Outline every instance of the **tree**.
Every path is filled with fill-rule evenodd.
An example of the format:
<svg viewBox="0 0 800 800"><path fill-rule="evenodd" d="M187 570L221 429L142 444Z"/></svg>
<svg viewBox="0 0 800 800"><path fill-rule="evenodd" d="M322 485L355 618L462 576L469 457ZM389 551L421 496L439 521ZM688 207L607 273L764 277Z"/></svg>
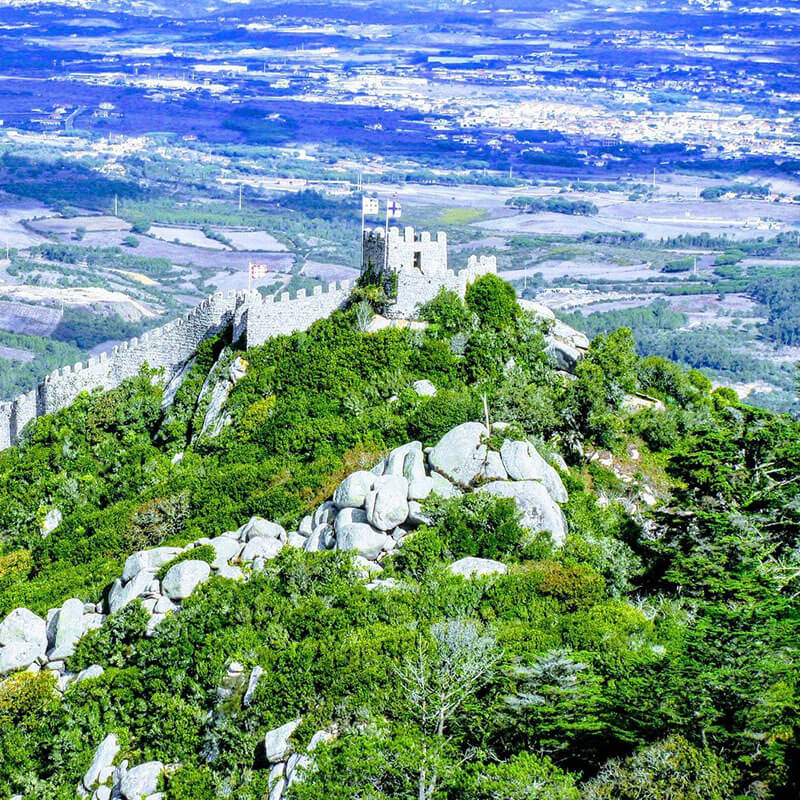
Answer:
<svg viewBox="0 0 800 800"><path fill-rule="evenodd" d="M615 759L607 763L596 777L584 787L584 800L725 800L733 796L733 786L732 771L719 756L708 749L699 749L680 736L672 736L640 751L624 761Z"/></svg>
<svg viewBox="0 0 800 800"><path fill-rule="evenodd" d="M602 372L606 401L612 408L618 407L624 395L635 390L637 383L637 369L639 358L636 353L631 329L622 327L606 335L600 333L591 343L585 361L598 367Z"/></svg>
<svg viewBox="0 0 800 800"><path fill-rule="evenodd" d="M465 298L467 307L478 315L481 324L498 331L513 327L521 313L514 288L509 284L493 274L486 274L477 279L467 288Z"/></svg>
<svg viewBox="0 0 800 800"><path fill-rule="evenodd" d="M449 737L448 723L467 699L471 697L490 679L501 656L494 639L490 634L482 633L475 622L450 619L432 624L428 636L418 635L416 653L397 668L397 675L404 690L408 706L416 720L422 740L419 762L417 793L418 800L431 800L436 794L442 762L441 758Z"/></svg>

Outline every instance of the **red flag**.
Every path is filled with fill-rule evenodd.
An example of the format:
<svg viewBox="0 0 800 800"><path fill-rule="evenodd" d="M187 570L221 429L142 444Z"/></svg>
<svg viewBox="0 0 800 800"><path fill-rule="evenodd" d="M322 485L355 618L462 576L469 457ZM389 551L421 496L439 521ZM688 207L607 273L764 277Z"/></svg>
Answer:
<svg viewBox="0 0 800 800"><path fill-rule="evenodd" d="M269 268L267 264L250 263L249 268L250 279L252 280L266 277L269 271Z"/></svg>

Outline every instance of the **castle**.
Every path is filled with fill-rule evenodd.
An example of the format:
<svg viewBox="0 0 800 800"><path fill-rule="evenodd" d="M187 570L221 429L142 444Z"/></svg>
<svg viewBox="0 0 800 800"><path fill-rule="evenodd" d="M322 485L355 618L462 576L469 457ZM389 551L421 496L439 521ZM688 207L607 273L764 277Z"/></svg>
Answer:
<svg viewBox="0 0 800 800"><path fill-rule="evenodd" d="M205 339L231 329L233 340L248 348L260 345L272 337L304 330L346 304L352 288L350 280L314 288L312 294L300 289L293 297L288 292L264 298L256 290L214 294L182 317L119 345L87 361L58 369L44 378L35 389L8 402L0 403L0 451L12 446L27 425L40 416L52 413L71 404L82 391L116 388L124 379L135 376L145 364L162 371L167 382L175 377ZM457 292L463 297L467 286L480 275L497 272L495 258L470 256L466 268L456 272L448 268L446 235L440 231L434 240L429 232L415 233L412 227L403 229L389 228L388 239L383 230L366 231L363 240L362 275L370 275L390 290L386 316L395 319L413 318L420 305L430 300L443 288Z"/></svg>

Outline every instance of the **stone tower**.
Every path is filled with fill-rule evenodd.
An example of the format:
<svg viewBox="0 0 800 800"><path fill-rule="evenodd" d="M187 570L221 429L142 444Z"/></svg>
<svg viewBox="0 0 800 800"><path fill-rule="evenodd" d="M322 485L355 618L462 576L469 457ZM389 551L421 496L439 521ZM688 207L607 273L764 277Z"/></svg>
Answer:
<svg viewBox="0 0 800 800"><path fill-rule="evenodd" d="M447 272L448 266L446 233L439 231L434 240L429 232L415 233L413 227L406 227L402 230L393 227L389 229L388 243L383 229L378 228L364 232L362 272L377 276L386 271L385 278L403 271L413 272L429 277L444 276Z"/></svg>

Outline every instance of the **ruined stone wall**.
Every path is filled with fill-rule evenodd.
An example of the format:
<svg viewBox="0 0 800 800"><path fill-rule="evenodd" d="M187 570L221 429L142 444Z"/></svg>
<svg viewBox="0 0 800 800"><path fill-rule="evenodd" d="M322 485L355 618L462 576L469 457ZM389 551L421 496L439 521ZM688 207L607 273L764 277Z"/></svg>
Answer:
<svg viewBox="0 0 800 800"><path fill-rule="evenodd" d="M97 388L108 389L116 387L125 379L136 375L145 363L154 368L163 368L166 380L170 379L193 354L202 341L223 331L233 322L236 310L247 299L243 293L214 294L183 317L121 344L110 351L88 361L61 368L46 376L36 389L9 402L0 403L0 450L12 445L27 424L41 415L52 413L69 405L82 392Z"/></svg>
<svg viewBox="0 0 800 800"><path fill-rule="evenodd" d="M442 288L455 292L464 298L467 286L480 276L489 273L496 273L496 260L494 256L470 256L467 267L457 272L449 269L442 274L432 276L423 274L414 270L404 270L398 273L396 299L387 309L386 317L402 319L418 316L419 307L434 298Z"/></svg>
<svg viewBox="0 0 800 800"><path fill-rule="evenodd" d="M237 313L235 321L235 330L244 333L247 347L259 346L274 336L290 334L294 332L307 330L315 321L328 317L334 311L344 306L352 287L351 281L342 281L324 286L316 286L311 294L307 294L305 290L299 290L293 298L287 291L278 296L263 298L255 292L251 294L250 302L242 305Z"/></svg>

